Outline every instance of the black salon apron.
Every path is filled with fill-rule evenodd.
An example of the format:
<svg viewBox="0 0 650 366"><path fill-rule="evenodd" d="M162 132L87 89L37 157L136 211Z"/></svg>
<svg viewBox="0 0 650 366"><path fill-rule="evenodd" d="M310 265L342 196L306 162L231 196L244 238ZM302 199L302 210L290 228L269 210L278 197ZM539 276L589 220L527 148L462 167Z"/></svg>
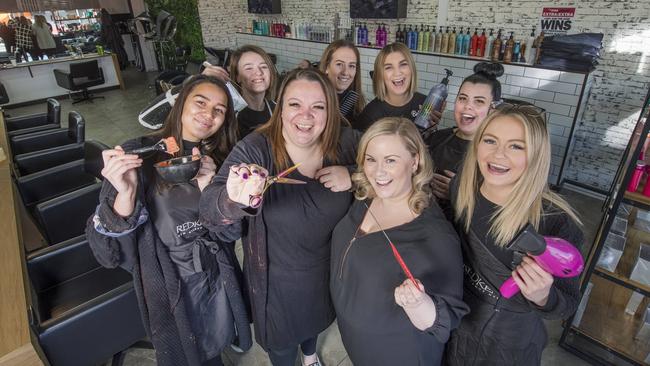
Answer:
<svg viewBox="0 0 650 366"><path fill-rule="evenodd" d="M534 312L528 302L520 293L509 299L501 297L498 289L505 280L511 276L512 269L503 264L486 248L486 244L470 229L469 233L461 237L464 262L464 300L470 308L470 313L463 318L459 327L453 332L447 347L445 356L447 365L540 365L541 355L547 341L547 333L540 315Z"/></svg>
<svg viewBox="0 0 650 366"><path fill-rule="evenodd" d="M203 361L211 359L219 355L224 348L231 343L234 336L233 318L222 283L217 280L218 268L215 255L206 255L210 241L207 230L199 223L199 201L201 194L195 179L188 183L165 185L159 188L150 190L149 205L150 215L159 237L167 248L171 259L176 266L182 283L181 298L188 310L193 333L197 339L197 345Z"/></svg>

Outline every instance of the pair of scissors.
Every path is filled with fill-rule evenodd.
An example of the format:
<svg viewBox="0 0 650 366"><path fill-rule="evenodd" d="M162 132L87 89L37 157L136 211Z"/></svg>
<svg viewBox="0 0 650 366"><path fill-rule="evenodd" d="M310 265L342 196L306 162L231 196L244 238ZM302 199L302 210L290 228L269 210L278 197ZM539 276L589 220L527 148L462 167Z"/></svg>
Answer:
<svg viewBox="0 0 650 366"><path fill-rule="evenodd" d="M281 172L275 176L267 177L265 185L261 195L263 195L270 186L275 183L286 184L306 184L307 182L300 180L285 177L292 172L297 169L300 164L299 163Z"/></svg>

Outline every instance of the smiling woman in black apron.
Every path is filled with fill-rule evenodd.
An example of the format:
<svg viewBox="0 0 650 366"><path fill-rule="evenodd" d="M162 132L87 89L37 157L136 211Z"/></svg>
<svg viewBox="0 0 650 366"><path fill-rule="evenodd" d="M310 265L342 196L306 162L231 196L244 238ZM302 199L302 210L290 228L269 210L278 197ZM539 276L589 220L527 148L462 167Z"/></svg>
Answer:
<svg viewBox="0 0 650 366"><path fill-rule="evenodd" d="M324 74L314 69L298 69L289 73L283 81L277 106L270 121L238 143L201 197L201 217L206 226L218 233L229 230L233 224L244 223L246 229L242 234L245 276L251 300L256 340L268 353L274 366L293 366L300 346L303 365L321 366L316 350L317 335L327 328L335 319L328 286L331 232L336 224L346 213L352 200L350 172L355 163L358 134L344 124L339 112L335 89ZM264 192L270 174L274 176L299 163L297 169L291 171L286 177L304 184L274 184Z"/></svg>
<svg viewBox="0 0 650 366"><path fill-rule="evenodd" d="M87 231L89 242L98 261L107 267L121 266L132 273L145 328L155 348L158 365L221 365L220 352L238 336L241 348L250 348L251 342L248 321L235 270L237 265L230 237L223 233L221 237L212 236L199 222L199 201L202 191L209 183L215 172L235 143L236 127L232 101L223 82L212 77L200 75L187 80L161 132L151 136L140 137L103 152L104 166L102 173L105 179L96 213L89 221ZM168 184L154 169L153 164L170 158L166 153L157 151L135 155L127 151L156 144L159 140L172 136L179 142L179 156L201 155L201 165L197 175L187 183Z"/></svg>
<svg viewBox="0 0 650 366"><path fill-rule="evenodd" d="M563 199L549 190L547 181L551 157L550 141L543 111L532 105L515 105L503 103L482 123L469 147L461 172L452 182L451 193L457 227L461 240L464 263L464 300L472 310L462 320L447 346L446 361L450 365L539 365L548 336L542 319L566 319L576 310L579 299L579 278L555 278L544 270L526 254L509 247L511 242L523 228L530 224L540 235L562 238L579 248L584 240L577 216ZM511 275L522 292L508 298L502 297L498 289Z"/></svg>
<svg viewBox="0 0 650 366"><path fill-rule="evenodd" d="M501 64L483 62L475 65L473 74L464 79L462 83L455 101L454 110L455 127L440 130L434 133L426 139L434 164L433 193L438 199L438 203L450 220L452 215L449 200L449 182L457 172L461 165L466 151L475 133L489 112L492 102L501 100L501 86L497 78L503 74L504 70Z"/></svg>
<svg viewBox="0 0 650 366"><path fill-rule="evenodd" d="M332 235L332 246L330 288L343 343L352 362L356 365L440 365L445 343L468 309L462 301L462 258L458 236L432 198L430 183L432 172L431 162L424 144L415 125L405 118L382 118L371 126L361 139L357 158L358 168L353 177L356 199L347 214L337 225ZM392 244L413 277L413 281L405 275L398 258L392 250Z"/></svg>

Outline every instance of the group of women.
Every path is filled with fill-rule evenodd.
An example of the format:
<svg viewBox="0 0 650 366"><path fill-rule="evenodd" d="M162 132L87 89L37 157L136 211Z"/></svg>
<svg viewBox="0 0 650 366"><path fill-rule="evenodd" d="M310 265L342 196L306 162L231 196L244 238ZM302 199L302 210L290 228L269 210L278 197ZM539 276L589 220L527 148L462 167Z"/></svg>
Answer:
<svg viewBox="0 0 650 366"><path fill-rule="evenodd" d="M234 54L228 71L212 66L187 81L161 132L130 141L104 152L104 184L99 205L88 225L88 238L98 260L107 267L123 266L132 272L143 320L161 365L220 365L220 352L232 342L242 351L251 347L251 337L247 314L251 316L256 342L267 352L273 365L294 365L299 350L302 365L322 366L317 353L317 336L337 319L343 342L353 365L414 365L421 364L480 365L538 365L547 339L542 319L567 318L578 307L578 280L553 278L524 253L517 253L507 246L523 227L530 223L540 234L564 238L576 246L583 244L578 219L566 202L549 190L546 181L550 164L550 144L543 111L533 106L501 103L499 76L504 72L500 65L482 63L463 81L454 104L455 127L435 132L424 141L413 121L425 97L417 92L415 63L409 50L402 44L390 44L380 51L374 66L374 100L366 105L361 89L359 51L347 41L335 41L326 48L318 69L293 70L284 79L275 98L276 71L267 54L258 47L244 46ZM183 154L201 155L201 168L196 178L185 184L168 185L154 172L153 163L167 158L161 153L141 156L127 152L169 136L177 137ZM248 106L236 114L223 80L227 78L239 85ZM522 292L509 299L499 296L498 287L511 275ZM244 252L243 278L239 272L232 244L241 238ZM435 123L441 115L429 116Z"/></svg>

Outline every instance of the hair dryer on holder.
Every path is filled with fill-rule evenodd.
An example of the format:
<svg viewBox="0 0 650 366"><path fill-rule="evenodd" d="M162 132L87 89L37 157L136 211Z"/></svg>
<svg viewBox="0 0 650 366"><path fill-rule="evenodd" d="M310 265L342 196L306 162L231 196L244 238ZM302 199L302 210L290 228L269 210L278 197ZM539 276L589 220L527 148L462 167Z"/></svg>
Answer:
<svg viewBox="0 0 650 366"><path fill-rule="evenodd" d="M580 252L577 248L562 238L546 237L539 235L531 225L527 224L524 228L506 248L525 253L533 259L542 269L556 277L566 278L578 276L584 268L584 261ZM518 286L511 276L501 286L499 290L502 296L509 299L520 291Z"/></svg>

